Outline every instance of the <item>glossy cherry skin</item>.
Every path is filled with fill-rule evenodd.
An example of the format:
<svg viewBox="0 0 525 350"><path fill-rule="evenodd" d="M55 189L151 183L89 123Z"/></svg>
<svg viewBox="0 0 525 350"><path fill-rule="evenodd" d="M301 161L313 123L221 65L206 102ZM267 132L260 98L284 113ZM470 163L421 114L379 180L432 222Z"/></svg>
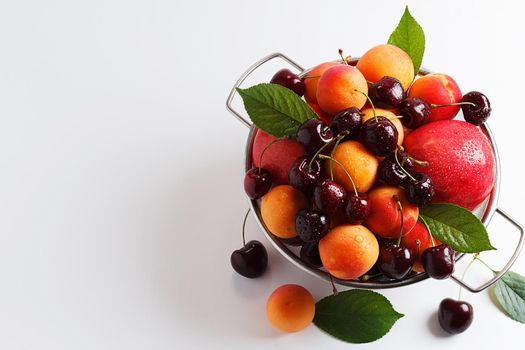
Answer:
<svg viewBox="0 0 525 350"><path fill-rule="evenodd" d="M262 168L252 168L246 172L244 180L244 188L246 193L250 199L255 200L262 198L270 189L272 184L271 176L269 172Z"/></svg>
<svg viewBox="0 0 525 350"><path fill-rule="evenodd" d="M449 298L445 298L440 303L438 311L438 319L441 326L445 331L451 334L458 334L463 332L471 326L474 314L472 305L465 301L460 301Z"/></svg>
<svg viewBox="0 0 525 350"><path fill-rule="evenodd" d="M414 170L414 163L407 152L397 150L397 162L396 159L396 152L392 153L386 157L379 163L377 175L378 176L378 180L386 184L394 186L402 186L406 184L409 178L407 174L401 169L400 164L408 173L412 173Z"/></svg>
<svg viewBox="0 0 525 350"><path fill-rule="evenodd" d="M322 262L319 253L318 242L312 242L310 243L306 243L301 247L300 252L300 256L301 260L310 265L314 267L318 268L322 267Z"/></svg>
<svg viewBox="0 0 525 350"><path fill-rule="evenodd" d="M344 213L348 223L353 224L361 224L369 216L371 209L370 202L366 193L358 193L358 196L354 193L349 193L347 197Z"/></svg>
<svg viewBox="0 0 525 350"><path fill-rule="evenodd" d="M470 102L475 104L475 106L471 105L463 105L461 106L464 117L466 121L474 125L478 126L484 123L489 117L491 113L491 109L490 102L486 96L480 92L476 91L472 91L464 95L461 102Z"/></svg>
<svg viewBox="0 0 525 350"><path fill-rule="evenodd" d="M266 270L268 263L268 257L266 249L262 243L256 240L251 240L241 248L232 252L230 260L232 266L236 272L245 277L250 278L255 278L261 276Z"/></svg>
<svg viewBox="0 0 525 350"><path fill-rule="evenodd" d="M424 268L426 273L432 278L437 279L445 279L449 277L453 274L455 266L454 255L454 251L448 245L442 244L437 246L428 248L424 250L421 256L422 264Z"/></svg>
<svg viewBox="0 0 525 350"><path fill-rule="evenodd" d="M310 168L309 166L311 158L306 156L302 156L297 159L292 166L289 172L289 184L306 194L309 195L312 193L319 181L321 176L321 161L317 158L313 160Z"/></svg>
<svg viewBox="0 0 525 350"><path fill-rule="evenodd" d="M407 198L410 202L420 207L424 206L430 203L435 195L435 190L433 184L431 180L426 174L422 173L416 173L412 175L416 180L409 179L406 184L405 187Z"/></svg>
<svg viewBox="0 0 525 350"><path fill-rule="evenodd" d="M314 191L314 202L317 208L329 215L336 213L340 209L342 209L345 202L347 196L346 191L342 186L335 182L329 179L326 179L319 183L316 187Z"/></svg>
<svg viewBox="0 0 525 350"><path fill-rule="evenodd" d="M317 210L307 209L302 209L297 213L295 221L295 228L298 235L304 242L311 242L318 241L322 238L329 232L330 226L330 222L328 217L323 213Z"/></svg>
<svg viewBox="0 0 525 350"><path fill-rule="evenodd" d="M405 278L411 271L416 259L416 255L412 254L411 250L405 247L390 244L380 247L378 260L377 264L381 272L388 277L397 280Z"/></svg>
<svg viewBox="0 0 525 350"><path fill-rule="evenodd" d="M319 149L329 143L334 139L334 135L331 129L322 121L318 119L309 119L300 126L297 131L297 140L303 147L308 154L312 155L316 153ZM326 146L324 150L323 154L329 154L332 147Z"/></svg>
<svg viewBox="0 0 525 350"><path fill-rule="evenodd" d="M371 118L364 123L361 128L361 141L365 146L367 148L376 155L383 157L388 155L395 150L397 146L398 134L397 130L393 123L388 119L379 115L376 122L376 118Z"/></svg>
<svg viewBox="0 0 525 350"><path fill-rule="evenodd" d="M356 107L351 107L340 112L335 115L330 126L335 136L343 132L347 132L348 134L344 139L349 139L358 134L361 127L363 113Z"/></svg>
<svg viewBox="0 0 525 350"><path fill-rule="evenodd" d="M298 96L303 96L305 89L305 85L303 81L295 74L288 69L282 69L275 73L270 82L271 83L280 85L285 87L295 92Z"/></svg>
<svg viewBox="0 0 525 350"><path fill-rule="evenodd" d="M391 77L385 76L378 81L372 84L369 89L369 96L374 102L378 106L384 108L397 108L400 104L403 99L404 95L404 89L401 83L398 79Z"/></svg>
<svg viewBox="0 0 525 350"><path fill-rule="evenodd" d="M430 119L431 111L431 107L427 102L422 99L418 98L407 98L401 102L400 107L400 113L403 117L401 121L406 127L410 129L414 129L419 127L427 123Z"/></svg>

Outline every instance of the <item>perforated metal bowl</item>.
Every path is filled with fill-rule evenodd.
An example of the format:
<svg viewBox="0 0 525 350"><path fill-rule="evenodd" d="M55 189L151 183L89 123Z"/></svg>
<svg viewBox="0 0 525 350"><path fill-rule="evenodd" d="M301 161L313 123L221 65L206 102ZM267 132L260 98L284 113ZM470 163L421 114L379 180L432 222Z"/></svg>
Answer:
<svg viewBox="0 0 525 350"><path fill-rule="evenodd" d="M524 241L524 231L522 226L497 206L500 186L500 159L495 140L488 126L484 124L481 128L491 142L495 154L496 170L496 180L493 190L483 204L474 213L480 218L484 225L488 226L495 213L499 214L513 225L521 235L512 255L502 270L492 278L481 286L475 287L463 282L454 276L450 278L472 292L479 292L489 287L510 269L520 252ZM257 128L250 123L242 114L235 110L232 104L237 88L258 68L272 59L280 58L299 71L299 76L304 76L312 69L305 69L294 61L280 53L273 53L259 60L246 70L237 81L229 94L226 104L227 109L244 125L249 128L249 132L246 146L244 166L244 173L252 167L251 151ZM331 277L324 269L312 267L304 263L294 251L268 230L262 219L258 201L249 201L257 222L272 245L286 258L293 264L302 270L310 274L329 281ZM400 287L422 281L428 278L427 273L413 273L406 278L401 280L378 279L362 280L361 279L347 280L336 279L332 277L335 283L349 287L375 289ZM422 68L418 74L422 75L431 74L430 70ZM465 254L457 254L456 260L461 259ZM354 61L359 60L355 57Z"/></svg>

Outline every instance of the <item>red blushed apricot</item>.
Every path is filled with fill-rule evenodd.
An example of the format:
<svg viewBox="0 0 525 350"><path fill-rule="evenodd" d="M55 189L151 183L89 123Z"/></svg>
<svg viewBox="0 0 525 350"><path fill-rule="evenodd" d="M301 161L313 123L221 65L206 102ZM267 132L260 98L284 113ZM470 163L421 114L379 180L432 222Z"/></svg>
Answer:
<svg viewBox="0 0 525 350"><path fill-rule="evenodd" d="M305 154L305 152L301 145L294 141L290 140L284 140L272 144L265 152L262 159L262 167L264 168L271 174L273 183L278 184L288 184L288 173L297 158ZM252 152L252 161L254 166L258 167L261 154L266 146L271 142L277 138L266 133L259 129L256 134L253 145Z"/></svg>
<svg viewBox="0 0 525 350"><path fill-rule="evenodd" d="M364 274L371 269L377 260L379 252L379 245L377 239L372 232L362 225L351 225L347 224L333 228L319 243L319 252L323 265L331 275L337 278L347 280L356 278Z"/></svg>
<svg viewBox="0 0 525 350"><path fill-rule="evenodd" d="M373 185L376 178L379 161L364 145L356 141L347 141L340 144L333 154L333 158L340 163L352 178L356 187L359 192L367 192ZM353 187L351 182L345 171L334 161L332 165L334 180L345 188L349 193L353 193ZM325 167L328 171L329 167L328 162Z"/></svg>
<svg viewBox="0 0 525 350"><path fill-rule="evenodd" d="M399 118L396 118L396 114L389 110L377 108L375 108L376 114L378 116L382 116L387 118L393 123L396 128L398 132L398 145L402 146L404 139L404 128ZM366 108L361 111L365 114L362 117L362 121L363 123L374 116L372 108Z"/></svg>
<svg viewBox="0 0 525 350"><path fill-rule="evenodd" d="M307 327L313 320L315 313L315 301L310 292L301 286L293 284L287 284L278 288L272 293L268 299L266 307L266 312L267 318L271 325L281 331L288 333L297 332Z"/></svg>
<svg viewBox="0 0 525 350"><path fill-rule="evenodd" d="M328 125L332 122L333 117L322 111L318 105L313 103L307 102L307 103L316 113L321 121L322 121Z"/></svg>
<svg viewBox="0 0 525 350"><path fill-rule="evenodd" d="M412 254L417 255L416 261L413 266L413 270L417 272L424 272L421 260L421 255L423 251L432 246L432 240L429 232L424 224L418 221L409 233L402 237L401 245L411 250ZM436 246L442 243L435 238L433 239ZM417 246L419 241L419 247Z"/></svg>
<svg viewBox="0 0 525 350"><path fill-rule="evenodd" d="M393 45L386 44L377 46L367 51L359 60L356 66L368 81L375 82L386 76L394 77L400 81L405 91L408 89L414 78L414 68L413 63L409 56L401 49Z"/></svg>
<svg viewBox="0 0 525 350"><path fill-rule="evenodd" d="M304 79L305 87L305 92L304 96L306 101L317 105L317 89L319 78L325 71L334 66L340 65L342 63L332 62L326 62L320 64L315 67L309 72L308 72L307 76L315 77L317 78L308 78Z"/></svg>
<svg viewBox="0 0 525 350"><path fill-rule="evenodd" d="M462 98L462 94L456 82L450 76L443 74L430 74L419 78L415 81L408 92L408 96L412 98L420 98L426 101L430 104L440 105L449 104L460 102ZM432 108L431 111L430 122L435 121L453 119L461 108L458 106L449 106L447 107Z"/></svg>
<svg viewBox="0 0 525 350"><path fill-rule="evenodd" d="M272 188L263 198L261 204L261 215L264 222L269 231L278 237L283 238L291 238L296 236L295 223L295 219L296 215L299 210L307 208L309 205L308 199L298 190L289 185L281 185Z"/></svg>
<svg viewBox="0 0 525 350"><path fill-rule="evenodd" d="M318 104L323 111L329 114L333 115L345 109L352 107L362 108L367 100L364 94L368 94L368 86L366 80L359 70L352 66L342 64L330 68L323 73L319 79L317 87L317 98Z"/></svg>
<svg viewBox="0 0 525 350"><path fill-rule="evenodd" d="M398 197L403 208L403 235L407 234L415 225L417 221L419 213L418 207L409 202L405 195L404 190L398 187L386 186L381 186L375 188L368 193L371 211L365 222L365 226L377 235L383 238L393 239L399 237L401 226L401 215L396 201L393 196Z"/></svg>

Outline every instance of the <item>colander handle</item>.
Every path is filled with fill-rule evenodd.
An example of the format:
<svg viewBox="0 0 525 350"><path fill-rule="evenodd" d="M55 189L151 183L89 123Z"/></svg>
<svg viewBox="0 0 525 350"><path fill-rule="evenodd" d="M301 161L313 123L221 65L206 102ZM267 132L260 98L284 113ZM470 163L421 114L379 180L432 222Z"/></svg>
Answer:
<svg viewBox="0 0 525 350"><path fill-rule="evenodd" d="M492 285L500 279L512 266L519 255L523 245L524 241L524 230L522 226L516 221L502 210L497 208L495 212L499 214L513 225L520 232L520 237L514 252L509 260L502 270L497 273L494 277L482 285L478 287L473 287L454 276L450 276L454 281L471 292L476 293L480 292L486 289Z"/></svg>
<svg viewBox="0 0 525 350"><path fill-rule="evenodd" d="M280 58L301 72L305 69L293 60L281 53L277 52L269 55L263 58L256 62L251 66L242 74L233 87L228 97L226 102L226 106L227 110L231 112L235 118L236 118L244 125L249 128L253 125L237 111L233 108L232 103L234 97L236 93L236 88L240 87L247 77L251 75L255 70L267 62L275 58Z"/></svg>

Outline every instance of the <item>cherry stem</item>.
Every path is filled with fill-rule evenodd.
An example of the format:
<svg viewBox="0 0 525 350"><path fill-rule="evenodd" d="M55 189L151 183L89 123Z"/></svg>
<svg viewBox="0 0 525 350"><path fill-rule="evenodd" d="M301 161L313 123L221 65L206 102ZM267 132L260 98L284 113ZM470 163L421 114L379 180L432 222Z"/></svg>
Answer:
<svg viewBox="0 0 525 350"><path fill-rule="evenodd" d="M348 65L348 61L346 59L343 55L343 50L341 49L339 49L338 52L341 58L342 58L343 64L344 64Z"/></svg>
<svg viewBox="0 0 525 350"><path fill-rule="evenodd" d="M463 272L463 273L461 277L461 281L462 283L465 277L467 272L473 263L476 259L477 254L475 254L472 259L468 264ZM462 285L460 285L459 288L458 297L458 301L461 300Z"/></svg>
<svg viewBox="0 0 525 350"><path fill-rule="evenodd" d="M424 167L426 167L430 164L426 161L422 161L414 158L410 156L409 157L410 159L417 164Z"/></svg>
<svg viewBox="0 0 525 350"><path fill-rule="evenodd" d="M358 92L365 96L369 103L370 103L373 113L374 118L377 124L378 120L376 113L375 107L372 101L369 96L365 93L359 90L355 89L353 90L357 92Z"/></svg>
<svg viewBox="0 0 525 350"><path fill-rule="evenodd" d="M330 156L323 155L319 155L320 158L323 159L329 159L329 160L334 162L340 166L345 173L349 179L352 185L355 195L359 197L358 192L354 182L351 176L346 169L339 161L334 158Z"/></svg>
<svg viewBox="0 0 525 350"><path fill-rule="evenodd" d="M396 202L400 216L401 223L400 226L400 233L397 241L396 246L399 247L401 242L401 239L403 235L404 220L403 213L403 209L402 205L398 196L394 194L392 197Z"/></svg>
<svg viewBox="0 0 525 350"><path fill-rule="evenodd" d="M317 76L306 76L301 79L319 78L322 76L318 75L315 75Z"/></svg>
<svg viewBox="0 0 525 350"><path fill-rule="evenodd" d="M349 134L350 133L346 130L344 131L342 131L337 137L337 139L333 149L332 150L330 154L330 155L332 158L339 144L347 134ZM332 161L330 161L329 166L331 180L333 181L333 165Z"/></svg>
<svg viewBox="0 0 525 350"><path fill-rule="evenodd" d="M453 106L470 105L476 107L478 106L474 103L470 102L457 102L459 103L445 104L440 105L434 104L430 104L430 107L433 108L437 108Z"/></svg>
<svg viewBox="0 0 525 350"><path fill-rule="evenodd" d="M430 238L432 246L433 247L435 247L435 242L430 230L428 225L426 221L420 216L417 218L424 224L426 228L429 233Z"/></svg>
<svg viewBox="0 0 525 350"><path fill-rule="evenodd" d="M419 256L420 254L420 249L421 241L418 239L415 240L417 247L417 255L415 256Z"/></svg>
<svg viewBox="0 0 525 350"><path fill-rule="evenodd" d="M261 153L260 158L259 156L258 169L259 175L261 174L262 164L262 159L264 154L269 147L275 143L289 139L285 136L285 137L278 138L274 140L267 144Z"/></svg>
<svg viewBox="0 0 525 350"><path fill-rule="evenodd" d="M329 142L325 144L319 148L311 159L308 165L308 171L311 171L311 169L313 162L328 145L332 143L334 139Z"/></svg>
<svg viewBox="0 0 525 350"><path fill-rule="evenodd" d="M360 280L364 282L368 281L372 279L380 276L384 276L384 274L382 273L376 273L378 274L366 275L361 276Z"/></svg>
<svg viewBox="0 0 525 350"><path fill-rule="evenodd" d="M331 281L333 295L337 295L338 293L338 291L336 287L334 282L333 277L329 272L328 274L330 278L330 283Z"/></svg>
<svg viewBox="0 0 525 350"><path fill-rule="evenodd" d="M497 271L496 271L489 266L486 262L479 258L478 254L477 253L474 257L474 259L479 261L480 262L486 267L494 274L497 274Z"/></svg>
<svg viewBox="0 0 525 350"><path fill-rule="evenodd" d="M249 208L246 213L244 219L242 228L242 232L243 246L247 245L246 244L245 237L245 228L248 216L251 210L251 208Z"/></svg>
<svg viewBox="0 0 525 350"><path fill-rule="evenodd" d="M397 147L394 153L394 157L397 164L401 169L408 177L414 181L417 181L403 166L400 162L398 158L398 149Z"/></svg>

